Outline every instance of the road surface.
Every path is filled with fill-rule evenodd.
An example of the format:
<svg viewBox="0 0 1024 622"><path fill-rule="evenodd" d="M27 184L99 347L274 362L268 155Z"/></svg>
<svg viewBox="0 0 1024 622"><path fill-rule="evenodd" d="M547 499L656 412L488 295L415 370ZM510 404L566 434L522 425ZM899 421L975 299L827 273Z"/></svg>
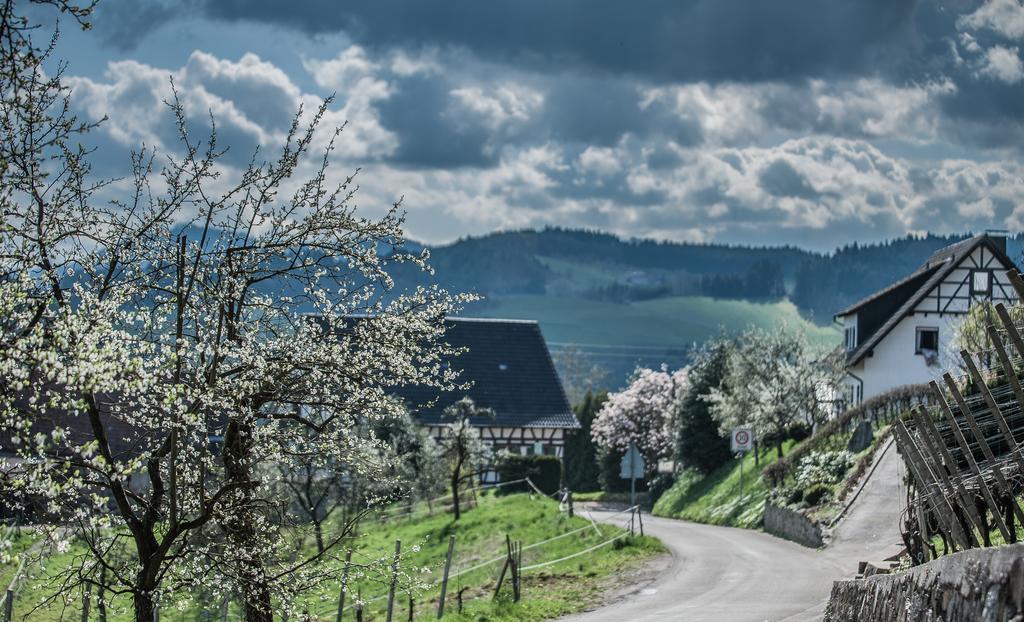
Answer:
<svg viewBox="0 0 1024 622"><path fill-rule="evenodd" d="M673 555L668 568L652 581L638 586L618 601L591 612L565 618L565 622L710 621L821 620L834 580L854 576L859 561L880 561L902 549L898 528L899 513L902 507L900 461L891 445L878 460L877 468L833 533L831 545L818 551L761 532L644 516L645 532L659 538ZM622 517L595 511L594 518L620 521Z"/></svg>

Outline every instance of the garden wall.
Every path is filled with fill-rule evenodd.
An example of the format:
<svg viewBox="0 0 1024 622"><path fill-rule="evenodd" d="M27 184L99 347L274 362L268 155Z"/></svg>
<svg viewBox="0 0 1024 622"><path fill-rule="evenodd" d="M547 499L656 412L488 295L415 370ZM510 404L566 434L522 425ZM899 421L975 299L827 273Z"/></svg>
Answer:
<svg viewBox="0 0 1024 622"><path fill-rule="evenodd" d="M821 529L818 525L796 511L777 506L766 500L764 510L764 530L770 534L790 540L811 548L821 548L824 544Z"/></svg>
<svg viewBox="0 0 1024 622"><path fill-rule="evenodd" d="M1024 544L1013 544L995 548L974 549L952 554L895 575L878 575L858 580L838 581L834 583L830 600L824 620L870 622L924 620L973 621L999 622L1024 619Z"/></svg>

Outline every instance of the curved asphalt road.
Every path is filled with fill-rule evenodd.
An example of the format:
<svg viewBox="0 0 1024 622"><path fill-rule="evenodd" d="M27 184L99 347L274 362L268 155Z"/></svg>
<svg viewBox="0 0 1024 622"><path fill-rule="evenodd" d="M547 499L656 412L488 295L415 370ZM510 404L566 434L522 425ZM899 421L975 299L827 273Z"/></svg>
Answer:
<svg viewBox="0 0 1024 622"><path fill-rule="evenodd" d="M761 532L644 516L645 532L661 539L673 556L669 567L654 580L637 586L620 601L587 613L564 618L567 622L711 621L821 620L834 580L854 576L859 561L878 561L899 552L902 547L898 529L902 499L900 487L901 462L891 446L880 456L876 470L834 532L829 547L817 551ZM621 522L621 516L595 511L594 519Z"/></svg>

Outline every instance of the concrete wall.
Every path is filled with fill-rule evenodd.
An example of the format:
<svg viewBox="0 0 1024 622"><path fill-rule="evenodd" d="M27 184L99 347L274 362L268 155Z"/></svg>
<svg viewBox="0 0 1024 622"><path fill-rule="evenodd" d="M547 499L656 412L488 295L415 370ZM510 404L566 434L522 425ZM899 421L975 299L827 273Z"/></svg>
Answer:
<svg viewBox="0 0 1024 622"><path fill-rule="evenodd" d="M1024 619L1024 543L993 548L971 550L949 555L896 575L878 575L859 580L836 581L824 620L866 622L930 620L999 622Z"/></svg>
<svg viewBox="0 0 1024 622"><path fill-rule="evenodd" d="M770 534L790 540L811 548L821 548L824 544L820 527L798 512L782 507L776 506L766 500L764 510L764 530Z"/></svg>

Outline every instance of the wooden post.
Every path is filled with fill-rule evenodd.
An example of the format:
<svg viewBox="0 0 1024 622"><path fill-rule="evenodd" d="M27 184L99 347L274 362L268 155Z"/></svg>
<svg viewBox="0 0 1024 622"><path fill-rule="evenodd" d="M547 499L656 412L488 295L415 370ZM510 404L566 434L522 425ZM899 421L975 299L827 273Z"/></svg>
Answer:
<svg viewBox="0 0 1024 622"><path fill-rule="evenodd" d="M512 575L511 579L514 584L515 576L515 569L513 566L514 562L512 552L512 547L509 534L506 534L506 538L507 554L496 585L494 595L494 599L497 598L505 576L506 572L511 569Z"/></svg>
<svg viewBox="0 0 1024 622"><path fill-rule="evenodd" d="M956 543L959 539L953 535L954 529L950 525L950 518L932 498L931 487L936 483L933 476L927 467L926 460L921 456L920 452L901 420L897 419L893 425L894 432L907 460L907 464L920 491L921 501L918 506L930 506L932 512L936 517L947 540ZM928 539L926 520L919 515L919 522L926 542Z"/></svg>
<svg viewBox="0 0 1024 622"><path fill-rule="evenodd" d="M642 511L640 510L639 509L637 514L640 533L641 536L644 536L644 529L642 519Z"/></svg>
<svg viewBox="0 0 1024 622"><path fill-rule="evenodd" d="M993 326L988 326L988 332L996 351L998 360L1006 378L1013 392L1019 408L1024 409L1024 392L998 332ZM1021 473L1024 474L1024 460L1021 456L1021 449L1013 435L1003 414L996 403L986 384L984 390L985 398L993 412L994 417L1009 447L1009 452L1017 463ZM972 377L978 372L972 367Z"/></svg>
<svg viewBox="0 0 1024 622"><path fill-rule="evenodd" d="M514 589L514 601L519 602L521 595L521 560L522 544L520 540L513 545L513 556L514 560L513 564L514 576L514 581L513 585Z"/></svg>
<svg viewBox="0 0 1024 622"><path fill-rule="evenodd" d="M392 567L392 575L389 588L387 609L386 622L392 622L393 618L394 603L395 591L397 583L400 556L401 544L400 540L396 539L395 548L394 559Z"/></svg>
<svg viewBox="0 0 1024 622"><path fill-rule="evenodd" d="M438 607L437 618L443 617L450 569L456 539L453 534L450 537L443 574Z"/></svg>
<svg viewBox="0 0 1024 622"><path fill-rule="evenodd" d="M990 466L990 470L995 478L997 483L1005 492L1008 499L1014 500L1014 493L997 462L992 450L974 416L959 390L953 378L948 373L943 376L951 387L951 392L968 424ZM1024 523L1024 513L1016 502L1010 503L1021 522ZM962 354L966 354L965 362L970 369L974 364L965 350ZM987 392L987 387L979 376L979 388L983 388L983 392ZM1011 533L1005 533L1006 541L1010 542L1012 537Z"/></svg>
<svg viewBox="0 0 1024 622"><path fill-rule="evenodd" d="M340 585L338 606L336 618L336 622L342 622L348 577L352 555L352 551L350 548L347 552Z"/></svg>
<svg viewBox="0 0 1024 622"><path fill-rule="evenodd" d="M985 528L982 517L978 513L974 499L968 492L957 475L957 464L950 453L930 416L923 406L917 405L916 411L918 426L924 439L931 442L934 452L941 458L941 462L937 465L940 476L944 477L944 483L954 489L959 497L962 511L967 515L970 520L972 529L966 529L970 538L972 546L977 544L973 532L973 528L977 529L979 534L983 533ZM945 472L947 467L949 470L949 475Z"/></svg>
<svg viewBox="0 0 1024 622"><path fill-rule="evenodd" d="M11 622L13 615L13 605L15 594L12 589L7 589L5 593L3 613L3 622Z"/></svg>
<svg viewBox="0 0 1024 622"><path fill-rule="evenodd" d="M1008 543L1010 539L1010 534L1001 516L1000 509L980 469L952 411L941 390L935 381L931 381L930 383L941 411L946 417L954 436L964 455L969 467L977 482L978 486L998 528ZM947 373L945 376L946 382L956 389L955 381ZM958 403L963 399L958 389L953 393L955 397L959 397Z"/></svg>
<svg viewBox="0 0 1024 622"><path fill-rule="evenodd" d="M1020 301L1024 302L1024 279L1022 279L1021 274L1018 269L1012 268L1006 272L1006 275L1017 295Z"/></svg>
<svg viewBox="0 0 1024 622"><path fill-rule="evenodd" d="M411 591L408 595L408 622L413 622L414 616L414 601Z"/></svg>
<svg viewBox="0 0 1024 622"><path fill-rule="evenodd" d="M573 494L571 490L569 490L567 495L568 509L568 514L569 518L574 518L574 513Z"/></svg>
<svg viewBox="0 0 1024 622"><path fill-rule="evenodd" d="M226 595L222 600L221 607L221 622L227 622L228 617L230 600Z"/></svg>
<svg viewBox="0 0 1024 622"><path fill-rule="evenodd" d="M928 472L935 483L942 497L941 510L938 501L934 503L937 513L941 512L944 518L949 510L947 523L949 532L958 548L965 549L971 548L972 538L962 524L956 512L954 504L948 500L955 490L944 469L939 451L931 445L929 437L924 433L921 422L914 418L917 423L918 439L916 441L910 430L904 426L904 430L909 440L914 446L923 462L923 466ZM914 410L910 410L912 416L917 414Z"/></svg>
<svg viewBox="0 0 1024 622"><path fill-rule="evenodd" d="M357 594L356 613L355 611L356 622L363 622L363 607L361 593L361 587Z"/></svg>

